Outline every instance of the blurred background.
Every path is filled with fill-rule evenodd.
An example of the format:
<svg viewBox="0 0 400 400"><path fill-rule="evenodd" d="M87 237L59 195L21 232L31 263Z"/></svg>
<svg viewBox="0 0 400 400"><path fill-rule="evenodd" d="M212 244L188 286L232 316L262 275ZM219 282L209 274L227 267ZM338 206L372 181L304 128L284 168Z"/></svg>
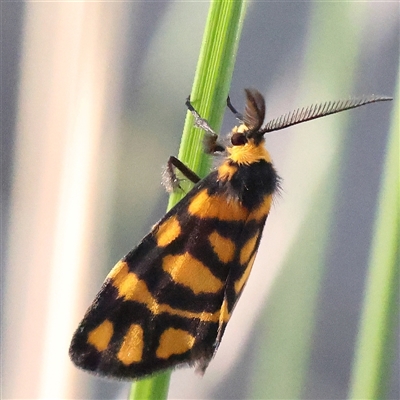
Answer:
<svg viewBox="0 0 400 400"><path fill-rule="evenodd" d="M208 2L5 2L1 4L2 216L2 397L7 399L125 399L130 384L98 378L76 369L68 358L69 340L114 263L134 247L166 210L167 196L160 185L162 168L169 156L177 153L186 110L184 104L191 87L209 6ZM266 144L283 181L266 226L257 259L242 299L236 309L217 355L202 379L191 369L181 369L171 376L170 399L343 399L347 397L375 220L388 132L394 102L371 105L267 135ZM373 93L394 96L399 64L399 4L395 2L249 2L230 93L233 104L242 109L244 87L255 87L267 96L267 118L274 118L293 109L317 102ZM399 399L399 353L396 345L388 368L392 371L390 399ZM228 132L236 120L227 112L222 133Z"/></svg>

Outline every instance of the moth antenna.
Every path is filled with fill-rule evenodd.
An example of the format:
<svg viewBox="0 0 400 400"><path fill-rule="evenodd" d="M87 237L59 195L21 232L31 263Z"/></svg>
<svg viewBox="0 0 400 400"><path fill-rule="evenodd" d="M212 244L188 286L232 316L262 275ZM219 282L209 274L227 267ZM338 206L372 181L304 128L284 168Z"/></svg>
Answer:
<svg viewBox="0 0 400 400"><path fill-rule="evenodd" d="M345 100L331 101L297 109L291 112L285 114L277 118L270 120L260 131L262 134L286 128L290 126L322 117L343 111L348 110L372 103L392 100L392 97L373 95L365 97L352 98Z"/></svg>

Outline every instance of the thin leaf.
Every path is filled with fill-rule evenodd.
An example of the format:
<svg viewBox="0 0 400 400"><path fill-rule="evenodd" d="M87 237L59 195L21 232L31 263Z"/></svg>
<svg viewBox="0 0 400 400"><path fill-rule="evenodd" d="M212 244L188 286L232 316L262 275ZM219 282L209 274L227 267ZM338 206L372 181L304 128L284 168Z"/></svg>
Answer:
<svg viewBox="0 0 400 400"><path fill-rule="evenodd" d="M387 388L391 366L390 358L396 351L396 339L394 335L395 328L398 321L398 294L400 290L400 278L399 274L400 256L399 250L400 236L399 171L399 99L397 99L395 107L396 111L392 123L391 135L387 144L387 152L378 204L379 208L376 216L374 234L369 264L369 271L356 352L352 374L352 381L349 398L370 399L387 398Z"/></svg>

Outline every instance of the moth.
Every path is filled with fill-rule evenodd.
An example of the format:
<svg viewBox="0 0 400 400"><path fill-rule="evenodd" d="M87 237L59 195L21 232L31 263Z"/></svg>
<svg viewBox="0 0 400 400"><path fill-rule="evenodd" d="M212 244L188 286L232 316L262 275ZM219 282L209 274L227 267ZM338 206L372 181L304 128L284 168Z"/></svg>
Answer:
<svg viewBox="0 0 400 400"><path fill-rule="evenodd" d="M180 186L175 174L175 167L195 184L192 190L155 225L139 244L115 265L73 336L69 353L72 360L78 367L100 375L122 379L137 379L156 372L182 365L194 366L203 374L216 352L235 306L249 277L258 249L264 225L269 214L273 198L279 187L280 179L272 163L270 155L264 146L264 134L290 126L371 103L388 100L388 97L376 96L325 103L296 110L262 125L265 117L265 100L257 90L245 89L246 106L243 116L234 108L228 98L227 105L241 123L231 131L229 146L224 146L206 120L202 119L188 99L186 105L194 117L196 125L205 131L205 151L212 154L221 152L226 156L220 166L201 179L174 156L169 159L168 168L172 186Z"/></svg>

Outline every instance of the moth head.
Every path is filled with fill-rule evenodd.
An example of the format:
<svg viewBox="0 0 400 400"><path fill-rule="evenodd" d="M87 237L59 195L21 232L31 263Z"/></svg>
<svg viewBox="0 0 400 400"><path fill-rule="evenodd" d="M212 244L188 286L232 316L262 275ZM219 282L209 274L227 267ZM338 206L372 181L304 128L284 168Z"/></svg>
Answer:
<svg viewBox="0 0 400 400"><path fill-rule="evenodd" d="M242 124L233 128L231 135L231 142L233 146L237 146L244 145L250 141L257 145L261 143L263 139L264 132L260 131L260 129L263 123L265 115L265 101L261 93L254 89L245 89L246 99L246 104L245 111L242 117Z"/></svg>
<svg viewBox="0 0 400 400"><path fill-rule="evenodd" d="M249 142L248 141L247 135L248 131L248 127L246 125L242 124L241 125L235 126L232 131L230 136L231 144L234 146L239 146L244 145Z"/></svg>

